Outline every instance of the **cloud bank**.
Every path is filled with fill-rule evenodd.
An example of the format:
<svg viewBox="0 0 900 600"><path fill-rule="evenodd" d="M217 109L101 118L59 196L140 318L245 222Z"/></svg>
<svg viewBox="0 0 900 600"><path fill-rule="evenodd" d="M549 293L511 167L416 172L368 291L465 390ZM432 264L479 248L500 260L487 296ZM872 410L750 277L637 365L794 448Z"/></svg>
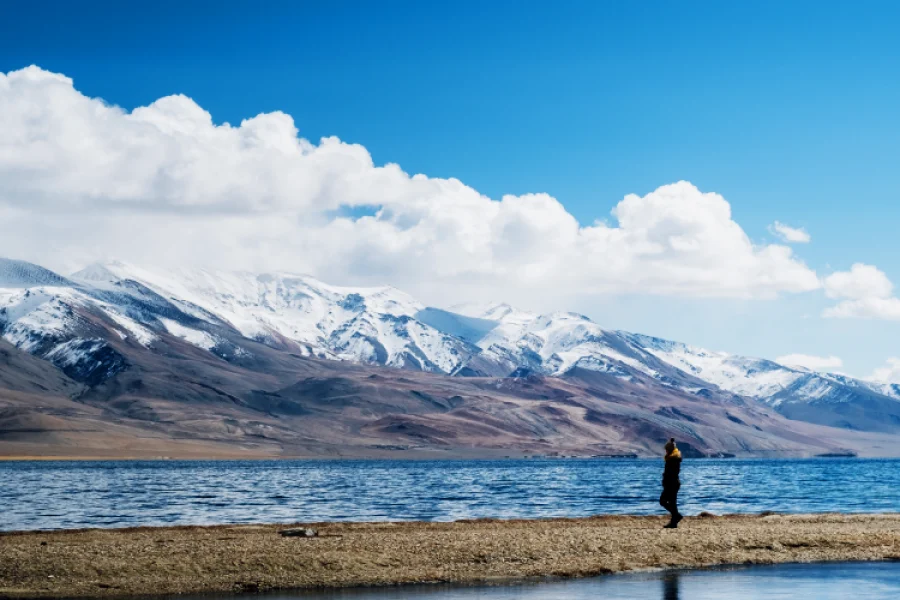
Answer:
<svg viewBox="0 0 900 600"><path fill-rule="evenodd" d="M300 137L292 117L280 112L261 114L235 125L215 123L209 113L185 96L168 96L130 112L80 93L69 78L33 67L0 75L0 254L35 261L62 269L74 268L96 259L113 258L159 265L194 264L221 268L307 272L335 282L383 283L449 293L448 301L512 293L594 294L635 293L704 297L766 298L820 288L818 276L784 244L755 244L733 218L727 200L682 180L643 195L628 195L611 210L612 225L601 220L584 227L555 198L541 193L491 199L458 180L406 174L397 164L375 165L366 148L330 137L314 143ZM800 241L796 230L777 224L785 240Z"/></svg>

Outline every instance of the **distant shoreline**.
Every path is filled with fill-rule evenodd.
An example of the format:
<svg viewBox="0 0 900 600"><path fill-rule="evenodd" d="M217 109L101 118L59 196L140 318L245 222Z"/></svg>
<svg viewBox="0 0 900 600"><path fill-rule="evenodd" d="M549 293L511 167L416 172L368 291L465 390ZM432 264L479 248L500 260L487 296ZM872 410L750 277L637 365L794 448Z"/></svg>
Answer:
<svg viewBox="0 0 900 600"><path fill-rule="evenodd" d="M247 525L196 527L144 527L124 529L41 532L13 532L0 534L0 598L78 597L82 598L244 592L306 588L328 588L448 582L477 583L540 577L580 577L659 568L693 568L735 564L767 564L797 562L900 560L900 514L858 515L769 515L691 516L676 530L663 530L663 517L604 516L576 519L458 521L451 523L414 522L305 524L315 529L317 537L284 537L278 534L286 525Z"/></svg>

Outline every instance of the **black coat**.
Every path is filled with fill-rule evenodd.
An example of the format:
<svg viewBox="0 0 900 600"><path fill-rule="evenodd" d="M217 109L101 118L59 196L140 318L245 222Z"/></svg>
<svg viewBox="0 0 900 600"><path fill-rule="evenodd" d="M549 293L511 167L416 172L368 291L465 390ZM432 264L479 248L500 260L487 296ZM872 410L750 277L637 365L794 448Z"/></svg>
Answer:
<svg viewBox="0 0 900 600"><path fill-rule="evenodd" d="M665 465L663 477L663 486L671 486L680 485L679 475L682 460L681 457L670 457L665 460Z"/></svg>

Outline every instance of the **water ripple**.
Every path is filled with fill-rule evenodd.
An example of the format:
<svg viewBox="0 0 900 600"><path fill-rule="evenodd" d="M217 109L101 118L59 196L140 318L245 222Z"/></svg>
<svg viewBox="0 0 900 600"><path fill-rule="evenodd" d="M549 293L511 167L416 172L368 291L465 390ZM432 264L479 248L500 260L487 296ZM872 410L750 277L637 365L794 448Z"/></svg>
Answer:
<svg viewBox="0 0 900 600"><path fill-rule="evenodd" d="M661 461L645 460L558 460L446 461L256 461L14 462L0 463L0 530L49 529L92 526L115 527L142 525L282 522L419 520L446 521L467 518L531 518L604 514L657 514ZM900 511L900 460L823 459L819 460L685 460L681 500L684 513L710 512L881 512Z"/></svg>

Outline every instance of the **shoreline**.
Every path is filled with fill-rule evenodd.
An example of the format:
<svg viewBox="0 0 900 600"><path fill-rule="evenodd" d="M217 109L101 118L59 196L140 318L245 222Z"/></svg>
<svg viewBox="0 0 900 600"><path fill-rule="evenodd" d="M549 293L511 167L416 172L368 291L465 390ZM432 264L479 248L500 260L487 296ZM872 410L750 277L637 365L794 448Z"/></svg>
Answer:
<svg viewBox="0 0 900 600"><path fill-rule="evenodd" d="M804 515L737 515L688 517L677 530L662 530L665 517L603 516L575 519L515 520L469 520L446 523L409 522L230 525L10 532L0 533L0 598L77 597L81 598L153 596L436 583L496 583L545 578L566 578L663 569L685 569L754 564L900 560L900 514L828 514ZM281 537L279 530L299 526L314 527L319 537Z"/></svg>

